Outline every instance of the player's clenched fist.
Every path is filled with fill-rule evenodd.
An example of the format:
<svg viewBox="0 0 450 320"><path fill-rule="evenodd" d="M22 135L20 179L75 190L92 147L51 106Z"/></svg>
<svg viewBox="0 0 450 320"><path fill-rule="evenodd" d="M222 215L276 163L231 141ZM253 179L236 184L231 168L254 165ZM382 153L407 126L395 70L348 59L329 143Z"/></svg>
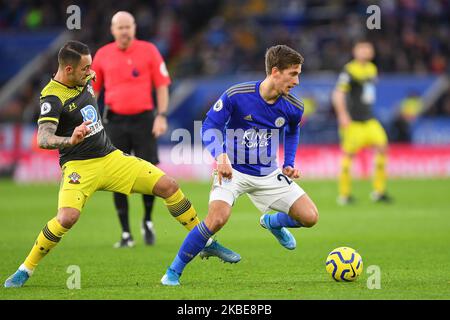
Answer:
<svg viewBox="0 0 450 320"><path fill-rule="evenodd" d="M232 179L232 167L229 159L226 153L223 153L217 157L217 167L218 181L221 186L222 182L222 178L228 179Z"/></svg>
<svg viewBox="0 0 450 320"><path fill-rule="evenodd" d="M84 139L91 131L87 126L93 122L90 120L86 120L88 121L85 121L80 125L76 127L75 128L70 139L70 141L71 145L75 145L83 141Z"/></svg>
<svg viewBox="0 0 450 320"><path fill-rule="evenodd" d="M288 167L283 168L282 173L290 178L295 179L299 178L300 177L300 173L298 169L293 168L290 166L286 166Z"/></svg>

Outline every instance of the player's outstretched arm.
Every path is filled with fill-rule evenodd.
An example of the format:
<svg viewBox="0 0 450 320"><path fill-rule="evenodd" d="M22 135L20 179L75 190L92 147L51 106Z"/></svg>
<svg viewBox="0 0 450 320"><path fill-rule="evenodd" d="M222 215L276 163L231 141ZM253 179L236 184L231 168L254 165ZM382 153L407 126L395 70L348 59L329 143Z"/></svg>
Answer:
<svg viewBox="0 0 450 320"><path fill-rule="evenodd" d="M90 121L85 121L79 126L75 128L71 137L64 137L56 136L55 133L57 129L57 125L50 122L46 122L39 125L37 138L39 147L43 149L57 149L72 146L77 144L83 141L86 135L90 133L90 129L86 126L92 122Z"/></svg>

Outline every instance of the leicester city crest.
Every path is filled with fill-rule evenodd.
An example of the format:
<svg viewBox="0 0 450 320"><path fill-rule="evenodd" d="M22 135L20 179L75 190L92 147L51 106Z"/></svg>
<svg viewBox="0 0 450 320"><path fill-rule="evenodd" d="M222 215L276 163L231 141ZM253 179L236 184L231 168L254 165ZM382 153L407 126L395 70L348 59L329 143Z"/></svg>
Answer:
<svg viewBox="0 0 450 320"><path fill-rule="evenodd" d="M275 126L279 128L283 126L285 123L285 119L282 117L278 117L275 121Z"/></svg>

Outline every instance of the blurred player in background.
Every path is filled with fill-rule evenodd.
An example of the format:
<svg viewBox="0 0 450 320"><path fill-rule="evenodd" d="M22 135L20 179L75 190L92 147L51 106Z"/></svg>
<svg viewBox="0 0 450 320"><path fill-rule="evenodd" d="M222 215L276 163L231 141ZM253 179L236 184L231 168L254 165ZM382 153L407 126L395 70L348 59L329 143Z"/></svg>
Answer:
<svg viewBox="0 0 450 320"><path fill-rule="evenodd" d="M371 43L361 39L353 46L353 53L354 59L345 65L343 70L339 76L335 89L332 95L332 100L337 116L341 141L341 148L343 152L339 177L339 190L338 203L342 205L350 204L354 201L351 191L351 168L354 157L361 149L369 146L375 148L374 165L373 190L371 197L373 201L389 202L391 198L386 194L386 182L387 178L386 167L386 157L388 141L385 131L379 122L374 117L372 109L376 99L375 82L377 78L377 67L371 62L374 57L374 49Z"/></svg>
<svg viewBox="0 0 450 320"><path fill-rule="evenodd" d="M202 141L217 161L217 170L210 195L208 216L188 234L173 262L161 279L162 285L179 285L179 279L186 265L198 254L202 257L208 257L202 251L209 238L220 230L229 219L232 207L241 194L247 194L257 208L264 213L260 219L261 226L269 230L285 249L293 250L296 246L296 239L286 228L313 227L318 221L318 212L314 203L301 187L291 180L299 177L299 170L293 167L299 139L300 123L304 109L302 102L290 92L298 83L304 59L298 52L282 44L268 49L266 53L266 78L262 81L247 82L233 86L225 92L209 111L202 128ZM277 157L279 133L284 133L284 163L282 171L278 166ZM279 211L274 214L266 214L271 210Z"/></svg>
<svg viewBox="0 0 450 320"><path fill-rule="evenodd" d="M69 41L60 50L58 56L59 67L57 73L42 90L40 100L41 110L38 122L38 146L43 149L59 149L62 178L59 192L57 216L50 220L39 234L28 256L16 272L5 281L4 287L22 287L32 274L40 261L61 239L79 219L81 211L89 197L97 190L119 192L124 194L137 193L158 196L162 198L173 217L189 230L199 223L195 209L179 188L175 180L147 161L127 154L115 148L107 136L103 127L91 81L96 75L90 70L92 60L89 49L85 44L75 41ZM217 256L227 262L236 262L240 260L239 255L219 245L216 241L211 239L205 249L208 255Z"/></svg>
<svg viewBox="0 0 450 320"><path fill-rule="evenodd" d="M119 11L112 17L111 26L111 31L115 41L100 48L94 58L92 68L96 73L97 79L93 84L97 98L103 86L105 90L105 109L103 117L106 131L114 146L127 153L134 155L150 162L155 165L159 163L156 138L165 133L167 129L167 112L169 100L169 93L168 86L171 81L162 57L157 48L152 43L135 39L136 27L134 18L129 12ZM115 244L115 248L135 246L129 225L129 208L127 195L114 192L113 197L122 230L121 240ZM151 215L155 199L155 195L143 195L144 213L141 229L145 244L153 245L155 241L155 233ZM152 88L155 88L158 112L155 117L152 95Z"/></svg>

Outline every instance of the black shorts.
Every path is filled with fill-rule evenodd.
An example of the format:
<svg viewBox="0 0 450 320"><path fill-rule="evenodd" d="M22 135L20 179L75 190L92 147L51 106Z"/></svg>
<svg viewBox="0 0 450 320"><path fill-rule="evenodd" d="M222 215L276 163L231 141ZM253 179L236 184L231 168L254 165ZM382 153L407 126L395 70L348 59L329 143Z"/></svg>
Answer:
<svg viewBox="0 0 450 320"><path fill-rule="evenodd" d="M134 115L122 115L116 114L108 110L104 116L103 122L108 136L115 147L129 154L131 154L148 161L155 165L159 163L157 148L157 140L153 134L152 131L155 115L153 111L147 111Z"/></svg>

